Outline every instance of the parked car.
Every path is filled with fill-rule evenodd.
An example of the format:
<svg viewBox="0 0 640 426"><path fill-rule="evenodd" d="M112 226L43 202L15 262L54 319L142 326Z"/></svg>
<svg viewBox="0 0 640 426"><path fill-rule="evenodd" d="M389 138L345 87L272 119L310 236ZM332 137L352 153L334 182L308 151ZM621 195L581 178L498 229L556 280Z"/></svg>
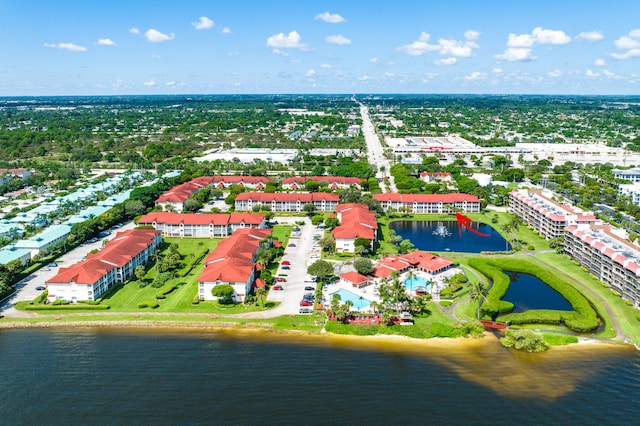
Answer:
<svg viewBox="0 0 640 426"><path fill-rule="evenodd" d="M313 302L315 298L313 294L306 294L303 296L303 300L308 300Z"/></svg>
<svg viewBox="0 0 640 426"><path fill-rule="evenodd" d="M291 243L290 242L289 247L297 247L295 243Z"/></svg>
<svg viewBox="0 0 640 426"><path fill-rule="evenodd" d="M301 307L299 311L300 314L311 314L313 313L313 309L308 307Z"/></svg>
<svg viewBox="0 0 640 426"><path fill-rule="evenodd" d="M300 303L299 305L303 307L313 306L313 301L311 301L303 299Z"/></svg>
<svg viewBox="0 0 640 426"><path fill-rule="evenodd" d="M37 286L36 289L38 291L42 291L46 290L46 287L42 286Z"/></svg>
<svg viewBox="0 0 640 426"><path fill-rule="evenodd" d="M290 261L286 260L283 260L281 263L281 265L291 265Z"/></svg>
<svg viewBox="0 0 640 426"><path fill-rule="evenodd" d="M277 284L273 286L272 289L278 291L284 290L282 285L278 284Z"/></svg>
<svg viewBox="0 0 640 426"><path fill-rule="evenodd" d="M276 277L274 278L275 282L287 282L287 279L283 277Z"/></svg>
<svg viewBox="0 0 640 426"><path fill-rule="evenodd" d="M315 291L315 288L311 286L305 286L304 290L307 291Z"/></svg>
<svg viewBox="0 0 640 426"><path fill-rule="evenodd" d="M53 262L48 265L50 267L56 267L58 266L57 263Z"/></svg>
<svg viewBox="0 0 640 426"><path fill-rule="evenodd" d="M284 265L280 267L282 268L280 269L286 270L290 270L290 266L286 265Z"/></svg>

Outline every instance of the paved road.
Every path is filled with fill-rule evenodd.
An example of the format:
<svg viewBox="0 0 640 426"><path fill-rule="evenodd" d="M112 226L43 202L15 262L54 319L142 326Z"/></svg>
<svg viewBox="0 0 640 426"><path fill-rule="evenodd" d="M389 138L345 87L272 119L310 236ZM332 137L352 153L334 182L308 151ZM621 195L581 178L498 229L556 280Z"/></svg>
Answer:
<svg viewBox="0 0 640 426"><path fill-rule="evenodd" d="M0 313L7 317L30 317L36 315L26 311L20 311L14 308L16 302L33 300L43 292L35 289L39 286L45 286L45 282L57 274L60 267L67 267L81 261L92 249L100 249L103 245L102 241L105 239L111 239L115 237L116 232L135 228L134 222L131 222L113 231L107 236L98 240L94 243L87 243L80 246L55 260L56 267L45 267L40 269L19 282L15 286L16 292L0 305Z"/></svg>
<svg viewBox="0 0 640 426"><path fill-rule="evenodd" d="M392 176L389 174L390 164L389 160L385 158L382 145L376 133L368 112L368 107L360 103L360 112L363 124L362 125L363 133L367 147L367 154L369 163L376 166L378 169L376 176L380 181L385 178L389 179L391 192L398 192ZM386 192L386 187L381 183L381 188ZM384 166L384 171L379 170Z"/></svg>

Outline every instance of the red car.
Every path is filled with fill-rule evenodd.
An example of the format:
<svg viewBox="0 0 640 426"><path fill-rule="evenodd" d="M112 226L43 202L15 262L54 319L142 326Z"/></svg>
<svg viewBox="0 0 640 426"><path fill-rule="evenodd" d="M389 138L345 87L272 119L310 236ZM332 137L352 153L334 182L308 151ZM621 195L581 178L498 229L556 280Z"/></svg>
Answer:
<svg viewBox="0 0 640 426"><path fill-rule="evenodd" d="M278 284L275 285L271 288L274 290L283 290L283 289L282 285Z"/></svg>
<svg viewBox="0 0 640 426"><path fill-rule="evenodd" d="M281 265L291 265L290 261L286 260L285 260L281 262Z"/></svg>
<svg viewBox="0 0 640 426"><path fill-rule="evenodd" d="M313 306L313 302L308 300L302 300L299 305L302 306Z"/></svg>
<svg viewBox="0 0 640 426"><path fill-rule="evenodd" d="M283 277L276 277L273 279L277 282L287 282L287 279Z"/></svg>

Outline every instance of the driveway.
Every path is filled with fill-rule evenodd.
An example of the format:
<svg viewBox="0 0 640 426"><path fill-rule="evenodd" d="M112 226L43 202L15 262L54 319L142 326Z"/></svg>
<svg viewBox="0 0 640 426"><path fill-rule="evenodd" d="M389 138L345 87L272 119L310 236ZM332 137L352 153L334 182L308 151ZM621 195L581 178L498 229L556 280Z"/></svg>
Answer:
<svg viewBox="0 0 640 426"><path fill-rule="evenodd" d="M43 292L35 289L39 286L45 286L45 282L53 277L57 274L60 267L67 267L79 262L91 251L95 249L101 249L103 245L103 240L114 238L117 232L135 228L134 222L130 222L117 229L113 230L108 236L99 239L93 243L86 243L78 247L53 261L57 266L44 267L35 272L19 282L15 285L16 292L3 302L0 306L0 313L7 317L29 317L34 315L29 312L16 310L14 306L16 302L33 300Z"/></svg>

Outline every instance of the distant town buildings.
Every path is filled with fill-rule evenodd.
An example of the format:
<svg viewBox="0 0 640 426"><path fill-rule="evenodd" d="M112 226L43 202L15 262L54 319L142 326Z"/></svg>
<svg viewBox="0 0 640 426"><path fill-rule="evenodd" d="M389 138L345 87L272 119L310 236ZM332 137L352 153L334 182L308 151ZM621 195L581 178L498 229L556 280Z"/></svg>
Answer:
<svg viewBox="0 0 640 426"><path fill-rule="evenodd" d="M137 266L146 264L155 250L161 245L162 240L160 231L145 229L121 231L98 253L88 255L86 260L68 267L60 267L58 273L46 282L48 289L48 297L51 302L58 300L64 300L68 302L76 302L80 300L95 300L115 285L124 281L132 275Z"/></svg>
<svg viewBox="0 0 640 426"><path fill-rule="evenodd" d="M385 211L407 212L414 213L451 213L457 211L472 213L480 212L480 202L479 198L473 195L460 193L442 194L410 194L384 193L382 194L373 194L373 198L379 201Z"/></svg>
<svg viewBox="0 0 640 426"><path fill-rule="evenodd" d="M266 215L248 212L224 214L208 214L204 213L192 214L184 214L172 212L153 212L141 216L137 224L151 226L155 229L161 231L163 235L170 237L191 237L214 238L226 237L232 234L236 229L251 228L262 228L266 227Z"/></svg>
<svg viewBox="0 0 640 426"><path fill-rule="evenodd" d="M309 181L320 182L326 182L328 187L333 190L337 189L353 187L360 189L361 183L366 179L352 177L332 176L300 176L296 177L283 178L282 182L282 188L288 190L295 190L304 189L305 182Z"/></svg>

